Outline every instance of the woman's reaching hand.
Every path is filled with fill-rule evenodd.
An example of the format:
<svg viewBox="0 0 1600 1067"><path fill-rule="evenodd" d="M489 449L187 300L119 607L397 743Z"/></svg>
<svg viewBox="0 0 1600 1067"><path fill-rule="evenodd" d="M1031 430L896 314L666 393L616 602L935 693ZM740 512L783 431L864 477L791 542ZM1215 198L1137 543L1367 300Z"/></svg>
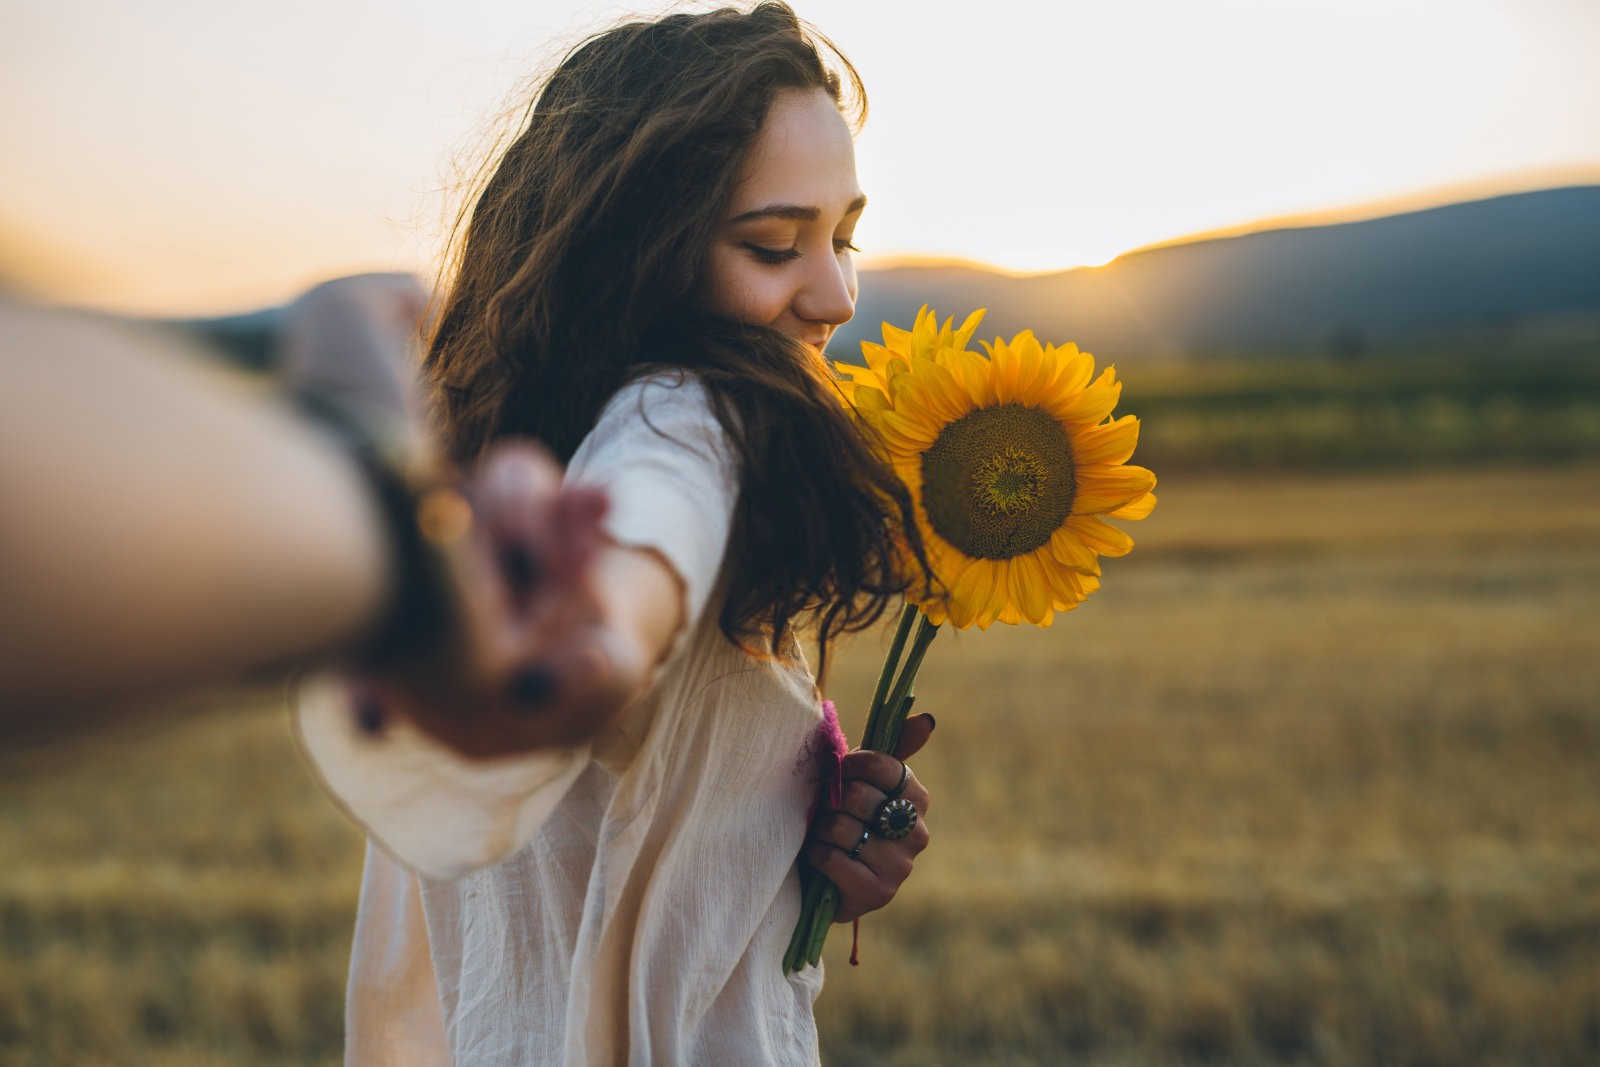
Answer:
<svg viewBox="0 0 1600 1067"><path fill-rule="evenodd" d="M616 598L607 596L606 554L619 551L607 541L600 526L608 503L599 490L562 486L560 468L541 448L528 442L508 442L491 449L466 488L474 523L465 545L450 561L456 596L456 618L448 645L424 663L351 680L350 693L357 722L370 731L380 731L389 714L402 715L457 752L473 758L491 758L535 749L580 744L598 734L643 685L657 657L617 609Z"/></svg>

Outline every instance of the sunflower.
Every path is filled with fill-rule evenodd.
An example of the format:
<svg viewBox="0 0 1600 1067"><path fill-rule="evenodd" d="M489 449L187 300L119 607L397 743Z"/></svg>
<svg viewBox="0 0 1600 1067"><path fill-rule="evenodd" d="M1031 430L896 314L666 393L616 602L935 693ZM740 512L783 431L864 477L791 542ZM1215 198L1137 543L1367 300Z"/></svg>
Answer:
<svg viewBox="0 0 1600 1067"><path fill-rule="evenodd" d="M1128 462L1138 439L1138 420L1132 416L1110 419L1122 390L1111 366L1095 378L1093 357L1071 345L1041 345L1030 330L983 346L983 354L966 347L984 312L975 312L957 329L924 307L910 331L884 326L884 345L862 344L867 367L839 366L860 419L878 433L892 465L910 491L928 560L944 591L918 603L930 623L986 628L995 622L1050 624L1055 612L1073 609L1100 585L1100 556L1122 556L1132 549L1132 539L1103 518L1142 519L1155 508L1155 475Z"/></svg>

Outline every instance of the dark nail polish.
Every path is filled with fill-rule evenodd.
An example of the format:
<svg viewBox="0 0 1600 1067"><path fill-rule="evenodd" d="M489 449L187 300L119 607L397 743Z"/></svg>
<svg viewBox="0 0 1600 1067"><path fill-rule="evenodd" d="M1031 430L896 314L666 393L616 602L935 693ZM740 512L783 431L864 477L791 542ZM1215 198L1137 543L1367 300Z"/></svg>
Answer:
<svg viewBox="0 0 1600 1067"><path fill-rule="evenodd" d="M513 703L526 710L534 710L547 701L555 690L555 678L549 670L539 665L522 669L511 679L508 691Z"/></svg>
<svg viewBox="0 0 1600 1067"><path fill-rule="evenodd" d="M928 714L927 716L929 724L929 731L931 735L937 724L935 718L932 714Z"/></svg>
<svg viewBox="0 0 1600 1067"><path fill-rule="evenodd" d="M357 699L354 709L355 720L359 729L369 736L375 736L381 733L385 725L386 718L383 709L377 700L369 697Z"/></svg>
<svg viewBox="0 0 1600 1067"><path fill-rule="evenodd" d="M511 545L502 550L500 554L501 569L506 581L514 593L520 595L531 589L540 576L540 567L538 559L529 549L521 545Z"/></svg>

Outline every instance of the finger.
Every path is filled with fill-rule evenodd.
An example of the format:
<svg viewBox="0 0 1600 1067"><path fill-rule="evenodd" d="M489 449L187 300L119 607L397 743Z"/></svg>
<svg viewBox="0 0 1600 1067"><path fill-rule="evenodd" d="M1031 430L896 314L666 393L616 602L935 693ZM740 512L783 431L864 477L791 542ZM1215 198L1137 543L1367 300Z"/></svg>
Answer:
<svg viewBox="0 0 1600 1067"><path fill-rule="evenodd" d="M888 754L864 749L858 749L847 754L842 762L842 777L847 781L854 779L867 781L885 793L891 792L900 784L903 762Z"/></svg>
<svg viewBox="0 0 1600 1067"><path fill-rule="evenodd" d="M806 855L808 862L840 891L840 903L835 915L835 922L849 922L867 912L885 906L894 895L892 888L883 884L866 865L851 860L842 852L826 844L814 842L807 847Z"/></svg>
<svg viewBox="0 0 1600 1067"><path fill-rule="evenodd" d="M501 537L511 537L542 534L552 506L561 488L562 469L544 449L530 441L511 441L497 445L486 455L473 476L469 492L486 528Z"/></svg>
<svg viewBox="0 0 1600 1067"><path fill-rule="evenodd" d="M884 842L885 846L895 848L903 852L907 856L908 860L918 855L927 848L931 840L931 835L926 820L919 818L905 837L897 840Z"/></svg>
<svg viewBox="0 0 1600 1067"><path fill-rule="evenodd" d="M859 779L846 782L840 809L865 823L875 819L881 806L886 799L886 794L871 783Z"/></svg>
<svg viewBox="0 0 1600 1067"><path fill-rule="evenodd" d="M862 839L863 830L867 829L865 821L845 812L832 812L820 817L813 823L811 835L812 839L824 842L848 854L856 849L858 845L864 850L871 840L870 831L865 842Z"/></svg>
<svg viewBox="0 0 1600 1067"><path fill-rule="evenodd" d="M487 456L473 480L470 491L477 517L506 588L508 604L518 613L525 613L535 590L550 574L561 575L564 570L551 564L558 551L552 529L551 514L560 490L560 472L554 461L536 447L521 441L498 447Z"/></svg>
<svg viewBox="0 0 1600 1067"><path fill-rule="evenodd" d="M909 760L921 750L931 737L936 724L934 715L924 713L908 718L903 725L899 741L893 754L902 761Z"/></svg>
<svg viewBox="0 0 1600 1067"><path fill-rule="evenodd" d="M572 746L587 741L609 726L630 696L642 683L647 667L632 645L619 637L614 629L604 626L582 626L571 633L568 639L548 647L542 660L525 664L511 674L500 694L502 711L520 718L539 733L545 744Z"/></svg>
<svg viewBox="0 0 1600 1067"><path fill-rule="evenodd" d="M843 761L842 776L846 782L856 779L867 781L887 794L895 793L896 786L901 784L902 767L905 767L905 780L897 795L908 798L921 814L926 814L931 803L928 793L918 780L914 771L892 756L867 750L858 750L847 755Z"/></svg>
<svg viewBox="0 0 1600 1067"><path fill-rule="evenodd" d="M551 565L566 573L578 573L584 569L605 540L602 522L609 509L609 498L603 490L590 487L572 486L563 488L555 500L551 523Z"/></svg>

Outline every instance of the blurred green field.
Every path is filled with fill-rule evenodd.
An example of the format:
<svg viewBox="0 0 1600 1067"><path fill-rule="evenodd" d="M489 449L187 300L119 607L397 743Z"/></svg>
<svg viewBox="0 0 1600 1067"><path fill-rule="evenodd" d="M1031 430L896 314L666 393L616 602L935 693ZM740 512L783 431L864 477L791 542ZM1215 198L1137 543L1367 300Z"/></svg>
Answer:
<svg viewBox="0 0 1600 1067"><path fill-rule="evenodd" d="M941 723L917 769L935 793L934 844L895 906L863 923L861 968L847 966L848 928L835 929L819 1016L829 1064L1588 1064L1600 1061L1600 464L1359 473L1215 473L1165 477L1157 514L1133 528L1140 548L1107 566L1106 589L1050 629L940 635L922 675L919 704ZM281 711L258 693L228 711L62 750L5 756L0 798L0 1061L8 1064L293 1064L337 1061L342 985L361 843L297 763ZM842 651L833 688L855 733L883 642L865 634Z"/></svg>
<svg viewBox="0 0 1600 1067"><path fill-rule="evenodd" d="M1304 359L1131 363L1120 409L1144 418L1138 461L1162 473L1231 470L1327 471L1568 462L1600 454L1600 341L1499 356L1479 338L1447 351L1419 351L1377 359L1333 360Z"/></svg>

